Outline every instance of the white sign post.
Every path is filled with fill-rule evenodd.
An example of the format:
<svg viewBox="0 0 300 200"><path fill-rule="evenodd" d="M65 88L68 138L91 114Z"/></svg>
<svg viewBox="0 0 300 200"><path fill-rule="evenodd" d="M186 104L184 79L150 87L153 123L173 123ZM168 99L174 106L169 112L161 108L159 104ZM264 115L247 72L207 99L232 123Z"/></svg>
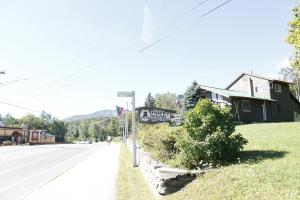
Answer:
<svg viewBox="0 0 300 200"><path fill-rule="evenodd" d="M118 92L117 96L120 97L132 97L132 134L133 150L133 167L137 167L136 150L136 131L135 114L135 91L121 91L123 92Z"/></svg>

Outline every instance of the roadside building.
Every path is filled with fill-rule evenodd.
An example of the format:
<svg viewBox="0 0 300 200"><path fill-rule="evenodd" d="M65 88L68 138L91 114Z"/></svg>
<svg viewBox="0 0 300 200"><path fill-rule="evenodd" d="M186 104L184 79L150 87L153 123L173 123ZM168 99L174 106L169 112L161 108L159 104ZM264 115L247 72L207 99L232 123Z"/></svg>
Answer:
<svg viewBox="0 0 300 200"><path fill-rule="evenodd" d="M29 129L25 128L9 127L0 127L0 140L1 142L5 141L9 141L14 142L18 144L23 143L27 143L29 140Z"/></svg>
<svg viewBox="0 0 300 200"><path fill-rule="evenodd" d="M47 133L47 131L45 130L30 130L30 136L29 143L32 144L51 144L55 143L55 136L51 134Z"/></svg>
<svg viewBox="0 0 300 200"><path fill-rule="evenodd" d="M300 121L300 103L292 93L289 88L290 82L285 81L252 74L243 73L224 89L206 86L199 86L204 91L203 98L210 98L214 103L218 104L222 107L229 105L231 106L233 115L236 122L243 122L247 123L252 122L283 122Z"/></svg>

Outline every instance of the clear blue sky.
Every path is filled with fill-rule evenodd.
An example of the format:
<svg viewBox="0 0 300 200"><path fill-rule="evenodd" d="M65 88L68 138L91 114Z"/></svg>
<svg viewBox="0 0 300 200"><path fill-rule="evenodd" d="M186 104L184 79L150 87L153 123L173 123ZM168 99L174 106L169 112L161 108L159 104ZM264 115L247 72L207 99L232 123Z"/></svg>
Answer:
<svg viewBox="0 0 300 200"><path fill-rule="evenodd" d="M1 86L0 102L6 102L39 111L44 110L60 118L76 114L84 114L104 109L114 109L116 105L126 106L126 99L117 99L116 94L118 90L137 90L137 105L142 105L147 93L161 93L169 91L179 94L183 93L193 80L197 80L200 84L224 87L240 73L252 71L258 74L276 77L280 67L284 65L292 50L285 42L288 28L287 24L291 17L291 10L298 1L294 0L271 0L257 1L235 0L208 16L201 18L198 17L225 1L219 0L211 0L193 10L202 0L175 1L169 0L134 0L130 1L112 0L72 0L67 1L57 0L0 0L0 69L6 70L6 74L0 76L0 81L5 82L17 79L28 78L28 80L18 82L5 86ZM9 112L18 118L30 111L0 103L0 112L4 114ZM138 50L171 32L171 36L143 52Z"/></svg>

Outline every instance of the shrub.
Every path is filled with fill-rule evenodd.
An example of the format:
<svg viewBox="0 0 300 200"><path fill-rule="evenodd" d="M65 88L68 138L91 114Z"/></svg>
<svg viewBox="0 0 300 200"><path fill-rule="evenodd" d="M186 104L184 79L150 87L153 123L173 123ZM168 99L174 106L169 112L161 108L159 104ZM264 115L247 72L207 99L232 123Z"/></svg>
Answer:
<svg viewBox="0 0 300 200"><path fill-rule="evenodd" d="M178 140L179 137L185 132L183 127L171 127L167 124L161 124L159 125L144 125L140 126L138 134L138 139L142 145L143 149L150 153L153 158L159 160L163 162L167 162L175 157L179 150L175 145Z"/></svg>
<svg viewBox="0 0 300 200"><path fill-rule="evenodd" d="M231 135L235 130L235 126L231 112L229 108L220 108L220 106L213 104L210 100L204 99L198 102L195 108L188 112L185 117L185 124L184 126L188 132L183 137L179 138L175 146L180 150L179 158L184 166L189 168L198 167L203 167L208 164L215 165L234 160L237 156L239 152L248 141L239 134Z"/></svg>

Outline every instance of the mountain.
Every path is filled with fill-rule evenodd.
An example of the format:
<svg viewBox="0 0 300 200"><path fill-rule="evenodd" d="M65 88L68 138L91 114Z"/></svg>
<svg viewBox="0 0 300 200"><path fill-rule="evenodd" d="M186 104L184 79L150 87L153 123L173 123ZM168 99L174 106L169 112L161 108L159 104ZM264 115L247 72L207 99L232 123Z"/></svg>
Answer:
<svg viewBox="0 0 300 200"><path fill-rule="evenodd" d="M69 122L73 121L82 120L97 118L104 117L116 117L117 115L116 111L114 110L101 110L99 111L85 115L76 115L63 119L64 121Z"/></svg>

